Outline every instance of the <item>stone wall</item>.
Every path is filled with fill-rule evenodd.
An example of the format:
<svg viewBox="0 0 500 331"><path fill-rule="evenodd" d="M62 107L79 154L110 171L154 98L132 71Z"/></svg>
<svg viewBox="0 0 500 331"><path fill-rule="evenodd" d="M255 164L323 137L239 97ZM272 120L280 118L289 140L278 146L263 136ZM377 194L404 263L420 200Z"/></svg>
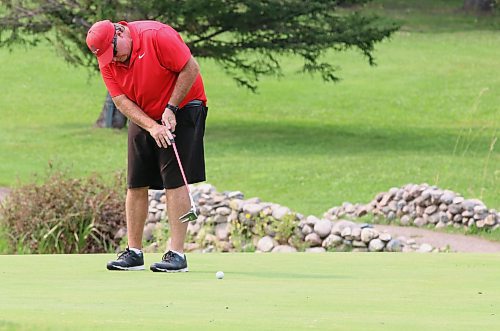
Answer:
<svg viewBox="0 0 500 331"><path fill-rule="evenodd" d="M412 251L427 252L443 250L447 248L435 248L427 244L417 245L413 239L395 238L389 233L376 231L370 224L361 224L339 217L339 212L333 217L320 219L312 215L306 216L274 203L264 202L257 198L245 199L242 192L219 192L210 184L191 186L194 200L199 209L199 219L188 224L188 236L185 246L186 251L207 252L217 251L222 252L248 251L267 252L294 252L298 251L315 252L337 251L374 252L384 251L395 252L407 252ZM162 243L168 235L168 226L166 220L166 204L164 192L150 190L149 195L150 201L148 218L144 230L144 238L151 243L146 251L163 251ZM121 229L116 233L118 239L126 235L126 229Z"/></svg>
<svg viewBox="0 0 500 331"><path fill-rule="evenodd" d="M428 226L437 228L450 227L471 229L472 228L496 230L500 227L500 213L493 209L488 209L482 201L475 199L466 199L458 193L425 184L409 184L399 188L392 188L387 192L379 193L369 204L354 204L346 202L341 206L333 207L324 214L324 218L333 221L344 218L355 219L368 214L373 215L374 222L394 223L419 227Z"/></svg>

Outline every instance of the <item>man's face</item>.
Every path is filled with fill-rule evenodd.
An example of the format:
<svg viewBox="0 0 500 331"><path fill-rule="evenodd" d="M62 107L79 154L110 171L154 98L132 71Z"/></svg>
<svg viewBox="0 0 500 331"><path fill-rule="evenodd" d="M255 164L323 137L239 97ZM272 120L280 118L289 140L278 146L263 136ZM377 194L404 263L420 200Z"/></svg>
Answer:
<svg viewBox="0 0 500 331"><path fill-rule="evenodd" d="M113 40L113 62L125 62L129 57L131 53L132 43L131 38L126 36L126 34L119 30L115 31L115 36Z"/></svg>

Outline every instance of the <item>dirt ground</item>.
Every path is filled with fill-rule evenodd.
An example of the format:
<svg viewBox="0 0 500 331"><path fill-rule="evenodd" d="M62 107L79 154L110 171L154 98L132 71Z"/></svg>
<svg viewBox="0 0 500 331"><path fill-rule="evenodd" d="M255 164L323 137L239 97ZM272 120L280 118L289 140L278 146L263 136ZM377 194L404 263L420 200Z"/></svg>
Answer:
<svg viewBox="0 0 500 331"><path fill-rule="evenodd" d="M483 253L496 253L500 252L500 242L495 242L473 236L469 236L458 234L451 234L412 227L406 227L387 225L374 225L374 228L380 231L386 231L394 237L403 236L407 238L412 238L419 244L426 243L439 248L446 247L448 244L452 252Z"/></svg>
<svg viewBox="0 0 500 331"><path fill-rule="evenodd" d="M449 234L430 230L411 227L404 227L388 225L374 225L374 228L380 231L386 231L394 237L403 236L407 238L413 238L418 244L426 243L439 248L449 246L453 252L483 253L500 253L500 242L494 242L476 237L457 234ZM0 203L7 196L10 191L8 188L0 187Z"/></svg>

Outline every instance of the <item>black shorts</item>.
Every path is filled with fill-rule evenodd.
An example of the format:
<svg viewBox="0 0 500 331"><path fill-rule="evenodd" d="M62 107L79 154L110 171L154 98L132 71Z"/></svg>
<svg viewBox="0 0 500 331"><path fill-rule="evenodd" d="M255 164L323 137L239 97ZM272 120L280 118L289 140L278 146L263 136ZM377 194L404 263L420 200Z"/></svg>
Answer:
<svg viewBox="0 0 500 331"><path fill-rule="evenodd" d="M148 187L152 189L175 188L184 185L183 179L172 146L159 148L150 133L131 121L128 129L128 173L127 178L128 188ZM208 108L196 101L188 104L178 111L176 115L175 143L189 184L205 181L204 143L203 139Z"/></svg>

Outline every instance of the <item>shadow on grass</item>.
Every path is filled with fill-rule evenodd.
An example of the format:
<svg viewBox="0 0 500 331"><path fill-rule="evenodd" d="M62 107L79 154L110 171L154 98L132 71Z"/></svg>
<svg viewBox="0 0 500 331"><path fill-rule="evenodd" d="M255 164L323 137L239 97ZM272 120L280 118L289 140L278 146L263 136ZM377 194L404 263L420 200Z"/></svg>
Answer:
<svg viewBox="0 0 500 331"><path fill-rule="evenodd" d="M206 133L206 141L217 148L219 153L247 153L291 155L314 155L321 153L344 156L385 152L416 153L421 153L453 156L456 143L461 134L459 130L439 131L435 129L410 128L406 127L402 131L391 127L370 127L323 124L307 125L300 126L295 123L255 122L246 122L242 121L235 123L218 122L212 123ZM483 157L487 152L491 142L491 136L483 132L479 132L467 138L468 150L468 156L476 153ZM464 137L461 137L461 142L455 154L462 155Z"/></svg>

